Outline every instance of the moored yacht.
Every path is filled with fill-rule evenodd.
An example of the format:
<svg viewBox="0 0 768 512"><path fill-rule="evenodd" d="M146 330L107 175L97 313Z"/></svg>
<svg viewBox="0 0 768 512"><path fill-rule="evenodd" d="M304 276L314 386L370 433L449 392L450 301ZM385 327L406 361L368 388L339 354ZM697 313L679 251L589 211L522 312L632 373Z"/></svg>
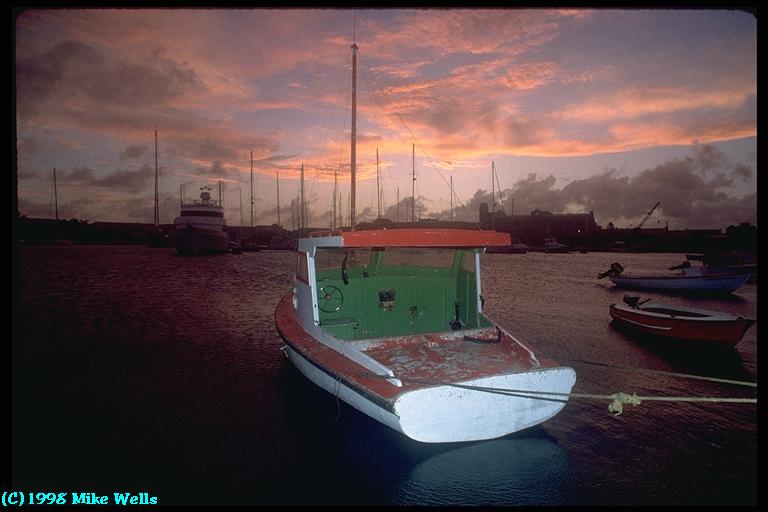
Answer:
<svg viewBox="0 0 768 512"><path fill-rule="evenodd" d="M230 249L230 239L223 213L223 209L219 201L212 199L209 187L202 187L199 200L181 204L180 214L174 221L174 229L173 238L174 244L179 254L190 255L225 253Z"/></svg>

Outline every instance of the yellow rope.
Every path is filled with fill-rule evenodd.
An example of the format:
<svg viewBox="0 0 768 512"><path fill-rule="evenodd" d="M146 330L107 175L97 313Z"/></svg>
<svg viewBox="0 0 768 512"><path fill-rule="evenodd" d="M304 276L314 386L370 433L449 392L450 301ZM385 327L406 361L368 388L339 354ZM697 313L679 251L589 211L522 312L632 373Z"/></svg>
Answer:
<svg viewBox="0 0 768 512"><path fill-rule="evenodd" d="M636 392L631 395L623 392L619 392L612 394L591 394L550 392L534 390L522 390L479 386L408 378L403 376L397 378L403 382L410 382L429 385L442 385L477 391L508 395L523 398L565 402L569 398L611 400L608 406L608 410L615 415L620 415L623 411L623 406L627 404L637 406L643 401L690 402L731 403L757 403L757 399L749 398L694 397L668 396L637 396ZM389 377L367 372L361 375L370 377L385 378ZM555 397L564 397L565 401L552 398L547 398L544 396Z"/></svg>

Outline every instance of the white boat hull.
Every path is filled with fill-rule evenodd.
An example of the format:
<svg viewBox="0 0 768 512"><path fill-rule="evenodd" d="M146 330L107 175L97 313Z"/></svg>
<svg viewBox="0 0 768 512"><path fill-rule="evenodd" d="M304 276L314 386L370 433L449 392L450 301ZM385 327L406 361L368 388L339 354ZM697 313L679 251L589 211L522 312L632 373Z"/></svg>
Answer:
<svg viewBox="0 0 768 512"><path fill-rule="evenodd" d="M498 438L541 423L553 417L563 409L576 378L575 370L567 367L543 368L526 372L492 376L456 384L463 386L561 393L567 396L539 395L537 399L447 385L441 385L404 392L397 397L391 411L345 384L331 373L310 362L287 345L285 350L289 359L303 375L322 388L370 417L415 440L430 443L475 441ZM542 400L543 396L551 400Z"/></svg>

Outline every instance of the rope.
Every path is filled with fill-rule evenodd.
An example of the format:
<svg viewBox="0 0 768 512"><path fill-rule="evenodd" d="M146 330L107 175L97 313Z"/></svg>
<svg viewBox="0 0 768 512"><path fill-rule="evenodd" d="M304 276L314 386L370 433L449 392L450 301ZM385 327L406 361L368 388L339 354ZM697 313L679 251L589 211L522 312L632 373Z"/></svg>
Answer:
<svg viewBox="0 0 768 512"><path fill-rule="evenodd" d="M635 392L631 395L621 392L610 394L594 394L572 393L550 392L534 390L524 390L478 386L426 380L409 378L400 376L399 379L403 382L409 382L428 385L440 385L496 394L563 403L567 403L568 398L611 400L607 410L615 415L620 415L623 411L623 405L628 404L638 406L643 401L690 402L731 403L757 403L757 399L743 398L697 397L637 396ZM388 378L385 376L366 372L359 375L378 378ZM549 398L558 396L566 399Z"/></svg>
<svg viewBox="0 0 768 512"><path fill-rule="evenodd" d="M757 383L753 382L732 380L719 378L696 375L680 373L644 368L628 367L590 361L574 359L569 359L558 357L559 362L560 361L575 363L581 363L631 371L642 371L671 376L688 378L723 383L753 387L757 388Z"/></svg>

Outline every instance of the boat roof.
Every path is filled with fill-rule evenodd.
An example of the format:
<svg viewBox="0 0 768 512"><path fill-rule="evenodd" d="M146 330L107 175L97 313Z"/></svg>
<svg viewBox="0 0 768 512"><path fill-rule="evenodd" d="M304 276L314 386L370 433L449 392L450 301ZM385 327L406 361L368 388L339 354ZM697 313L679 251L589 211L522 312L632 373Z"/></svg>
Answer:
<svg viewBox="0 0 768 512"><path fill-rule="evenodd" d="M305 243L318 246L357 247L443 247L450 248L467 247L508 246L511 242L510 234L489 230L449 229L445 228L399 228L397 229L386 229L351 231L321 231L309 233L309 238L303 239Z"/></svg>

